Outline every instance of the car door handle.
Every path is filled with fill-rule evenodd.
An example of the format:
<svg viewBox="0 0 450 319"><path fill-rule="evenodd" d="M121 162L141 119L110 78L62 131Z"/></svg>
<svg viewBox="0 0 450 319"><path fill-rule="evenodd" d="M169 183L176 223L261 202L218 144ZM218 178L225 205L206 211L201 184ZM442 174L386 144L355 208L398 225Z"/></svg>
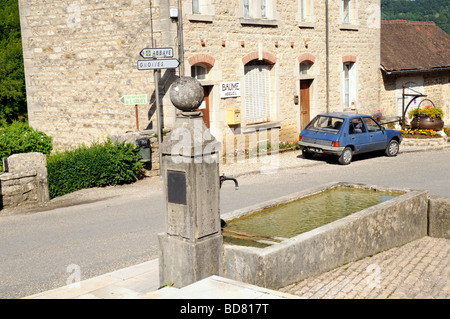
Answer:
<svg viewBox="0 0 450 319"><path fill-rule="evenodd" d="M352 138L353 139L355 139L354 135Z"/></svg>
<svg viewBox="0 0 450 319"><path fill-rule="evenodd" d="M373 137L375 135L371 134L370 137Z"/></svg>

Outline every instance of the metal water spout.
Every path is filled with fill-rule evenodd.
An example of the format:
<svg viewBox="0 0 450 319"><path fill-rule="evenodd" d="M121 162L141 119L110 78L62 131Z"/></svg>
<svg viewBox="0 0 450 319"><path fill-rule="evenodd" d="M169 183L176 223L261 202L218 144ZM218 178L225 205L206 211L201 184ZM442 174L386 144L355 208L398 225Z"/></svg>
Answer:
<svg viewBox="0 0 450 319"><path fill-rule="evenodd" d="M223 182L227 180L229 180L234 181L235 185L235 190L238 190L239 188L238 182L235 178L227 177L225 175L221 175L223 176L220 176L220 187L221 187Z"/></svg>
<svg viewBox="0 0 450 319"><path fill-rule="evenodd" d="M227 177L224 174L219 178L220 182L220 189L224 181L229 180L233 181L235 184L235 190L237 190L239 189L239 185L237 180L235 178ZM226 226L226 222L222 219L220 219L221 224L221 228L222 228Z"/></svg>

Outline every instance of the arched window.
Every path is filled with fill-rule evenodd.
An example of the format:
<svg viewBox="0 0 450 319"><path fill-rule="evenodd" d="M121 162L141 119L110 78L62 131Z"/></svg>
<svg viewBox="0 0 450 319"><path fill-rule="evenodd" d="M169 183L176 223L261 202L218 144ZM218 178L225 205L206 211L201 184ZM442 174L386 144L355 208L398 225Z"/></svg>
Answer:
<svg viewBox="0 0 450 319"><path fill-rule="evenodd" d="M344 108L348 109L349 108L354 108L355 106L356 90L355 83L356 85L355 73L355 69L354 64L356 63L351 62L347 62L343 64L343 79L344 83L343 84L344 88L343 92Z"/></svg>
<svg viewBox="0 0 450 319"><path fill-rule="evenodd" d="M300 63L300 75L306 75L310 74L310 70L312 65L312 63L308 61L304 61Z"/></svg>
<svg viewBox="0 0 450 319"><path fill-rule="evenodd" d="M208 75L208 71L209 71L207 66L201 63L199 63L192 66L191 67L191 76L197 79L198 80L207 80Z"/></svg>

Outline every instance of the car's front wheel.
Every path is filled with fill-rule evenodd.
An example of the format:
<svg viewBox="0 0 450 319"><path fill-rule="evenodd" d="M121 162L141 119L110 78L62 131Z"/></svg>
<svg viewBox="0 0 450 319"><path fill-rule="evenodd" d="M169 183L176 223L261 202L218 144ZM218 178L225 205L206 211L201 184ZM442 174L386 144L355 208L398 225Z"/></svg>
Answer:
<svg viewBox="0 0 450 319"><path fill-rule="evenodd" d="M399 151L399 143L395 140L391 140L388 145L385 151L386 155L390 157L393 157L397 155Z"/></svg>
<svg viewBox="0 0 450 319"><path fill-rule="evenodd" d="M353 153L351 148L349 147L345 147L345 148L341 155L338 159L338 162L342 165L347 165L351 163Z"/></svg>

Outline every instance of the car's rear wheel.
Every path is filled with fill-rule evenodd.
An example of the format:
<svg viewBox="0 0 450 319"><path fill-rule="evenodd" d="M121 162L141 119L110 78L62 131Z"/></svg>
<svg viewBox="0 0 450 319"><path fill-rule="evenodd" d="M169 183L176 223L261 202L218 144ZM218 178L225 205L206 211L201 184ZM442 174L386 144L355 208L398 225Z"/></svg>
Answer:
<svg viewBox="0 0 450 319"><path fill-rule="evenodd" d="M314 154L313 152L309 152L304 149L302 149L302 155L305 159L309 159L313 158Z"/></svg>
<svg viewBox="0 0 450 319"><path fill-rule="evenodd" d="M338 159L338 162L342 165L347 165L351 163L353 153L351 148L349 147L345 147L345 148L341 155Z"/></svg>
<svg viewBox="0 0 450 319"><path fill-rule="evenodd" d="M385 151L386 155L390 157L393 157L397 155L399 151L399 143L395 140L391 140L388 145Z"/></svg>

